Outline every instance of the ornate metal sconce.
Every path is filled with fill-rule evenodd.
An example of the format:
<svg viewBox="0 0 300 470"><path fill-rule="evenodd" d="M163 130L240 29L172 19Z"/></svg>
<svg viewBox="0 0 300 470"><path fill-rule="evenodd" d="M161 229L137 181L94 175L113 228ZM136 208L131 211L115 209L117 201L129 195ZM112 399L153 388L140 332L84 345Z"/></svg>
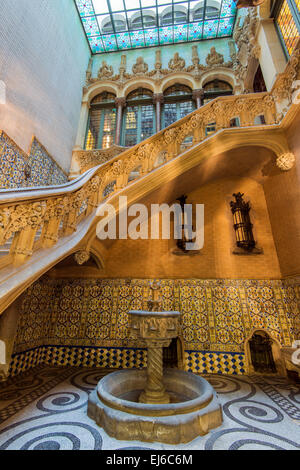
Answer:
<svg viewBox="0 0 300 470"><path fill-rule="evenodd" d="M189 253L189 250L186 249L186 245L187 243L191 243L194 241L186 239L185 234L185 228L184 211L184 207L186 203L187 197L186 195L182 195L181 197L176 200L179 201L181 207L182 215L182 221L181 230L182 238L177 240L177 247L182 251L185 253ZM191 229L193 230L193 228L191 225Z"/></svg>
<svg viewBox="0 0 300 470"><path fill-rule="evenodd" d="M254 250L256 243L253 236L252 225L249 214L250 210L250 202L245 202L243 199L244 194L239 192L232 195L235 197L235 201L230 201L231 210L233 215L237 246L248 252L252 252Z"/></svg>

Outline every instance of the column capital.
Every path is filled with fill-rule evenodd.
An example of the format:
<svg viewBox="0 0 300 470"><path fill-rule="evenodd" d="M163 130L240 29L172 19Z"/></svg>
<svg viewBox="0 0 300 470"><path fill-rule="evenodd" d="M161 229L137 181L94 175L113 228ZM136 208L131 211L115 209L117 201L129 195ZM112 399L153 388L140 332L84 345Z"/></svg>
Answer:
<svg viewBox="0 0 300 470"><path fill-rule="evenodd" d="M126 105L126 98L124 97L120 97L115 99L115 103L117 107L122 107L123 109Z"/></svg>
<svg viewBox="0 0 300 470"><path fill-rule="evenodd" d="M163 104L164 102L164 97L163 93L156 93L158 94L153 94L153 102L154 104L158 103Z"/></svg>
<svg viewBox="0 0 300 470"><path fill-rule="evenodd" d="M192 91L192 93L193 99L197 100L198 99L202 99L204 96L204 90L202 89L196 89Z"/></svg>

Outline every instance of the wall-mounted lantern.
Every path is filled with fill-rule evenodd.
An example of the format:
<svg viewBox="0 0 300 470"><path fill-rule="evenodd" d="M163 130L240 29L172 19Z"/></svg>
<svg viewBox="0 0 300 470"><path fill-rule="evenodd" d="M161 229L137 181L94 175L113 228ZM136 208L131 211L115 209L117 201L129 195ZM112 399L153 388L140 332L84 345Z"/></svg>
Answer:
<svg viewBox="0 0 300 470"><path fill-rule="evenodd" d="M245 202L243 199L244 194L239 192L232 195L236 200L230 202L231 210L233 215L234 223L234 227L236 238L236 243L238 247L248 252L252 252L255 248L256 244L253 234L253 226L250 219L250 202Z"/></svg>
<svg viewBox="0 0 300 470"><path fill-rule="evenodd" d="M187 203L187 196L185 195L180 196L182 197L177 198L181 207L182 216L179 228L179 230L181 234L181 239L180 237L177 241L177 248L181 251L175 251L174 254L187 254L191 255L199 252L199 250L187 250L187 243L192 243L195 241L192 239L187 239L186 237L186 233L190 233L195 230L194 229L191 220L185 220L185 206Z"/></svg>

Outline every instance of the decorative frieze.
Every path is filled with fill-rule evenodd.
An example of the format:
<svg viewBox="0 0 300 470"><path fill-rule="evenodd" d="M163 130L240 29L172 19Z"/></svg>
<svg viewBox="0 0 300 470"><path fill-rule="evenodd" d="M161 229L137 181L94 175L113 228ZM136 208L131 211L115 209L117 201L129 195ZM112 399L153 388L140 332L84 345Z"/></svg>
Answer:
<svg viewBox="0 0 300 470"><path fill-rule="evenodd" d="M200 80L203 73L207 71L218 67L227 68L233 68L233 61L224 62L224 56L216 51L217 50L213 47L207 57L205 64L200 64L200 60L198 54L197 45L192 45L192 65L186 66L186 60L180 56L179 52L175 52L173 57L169 60L168 67L164 69L162 65L161 54L161 50L155 51L155 62L154 69L150 70L149 66L141 55L136 59L136 63L132 67L132 73L127 73L127 62L126 55L121 55L121 63L117 75L113 70L113 68L104 61L99 69L97 78L93 78L89 72L84 92L87 87L101 80L111 81L121 87L128 81L138 76L152 79L156 83L160 83L163 78L171 74L182 72L189 73L196 80ZM228 42L228 46L232 54L232 46ZM234 55L231 56L235 59Z"/></svg>

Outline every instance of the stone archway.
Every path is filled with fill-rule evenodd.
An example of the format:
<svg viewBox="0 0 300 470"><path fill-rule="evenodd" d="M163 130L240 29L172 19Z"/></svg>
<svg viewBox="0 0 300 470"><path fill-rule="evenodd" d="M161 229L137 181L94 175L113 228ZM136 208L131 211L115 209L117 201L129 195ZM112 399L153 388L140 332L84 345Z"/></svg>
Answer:
<svg viewBox="0 0 300 470"><path fill-rule="evenodd" d="M281 353L281 347L278 341L270 335L270 333L263 329L254 329L245 341L245 353L246 373L251 374L278 374L276 375L286 376L286 371Z"/></svg>

